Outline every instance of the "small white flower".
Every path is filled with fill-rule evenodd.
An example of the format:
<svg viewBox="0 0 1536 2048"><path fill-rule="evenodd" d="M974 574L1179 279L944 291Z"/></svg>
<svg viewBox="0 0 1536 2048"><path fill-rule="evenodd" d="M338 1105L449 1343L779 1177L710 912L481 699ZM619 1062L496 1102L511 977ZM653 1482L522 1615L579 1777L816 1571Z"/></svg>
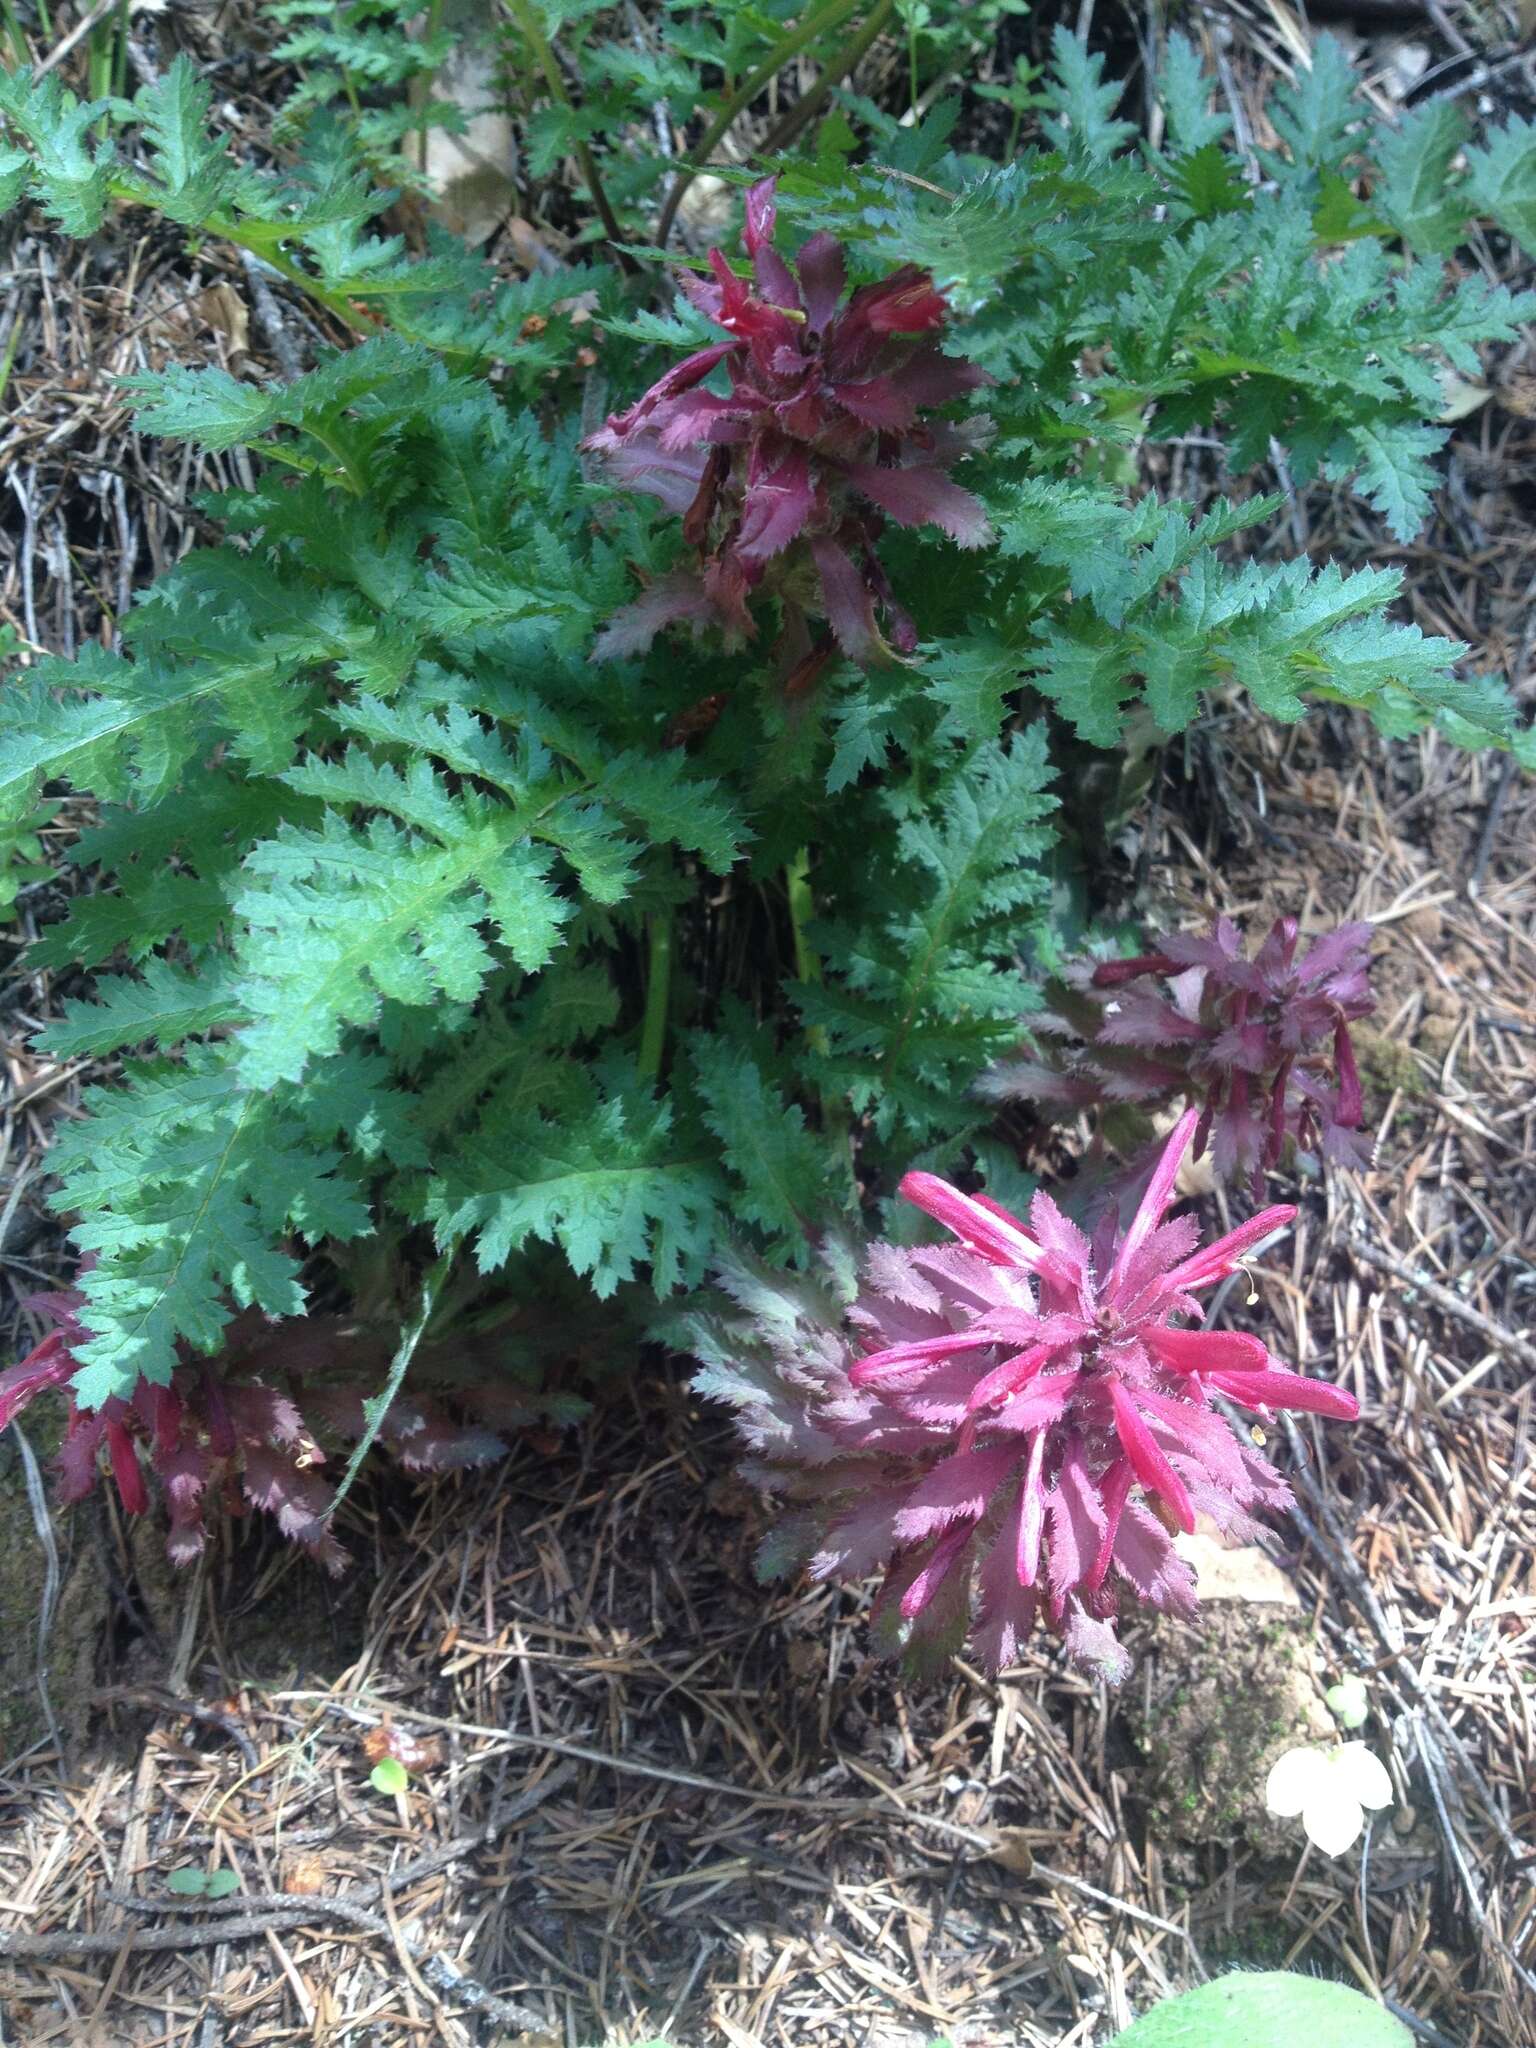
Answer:
<svg viewBox="0 0 1536 2048"><path fill-rule="evenodd" d="M1393 1795L1389 1775L1375 1753L1356 1740L1330 1749L1298 1748L1285 1752L1270 1769L1266 1785L1266 1804L1272 1813L1284 1819L1300 1815L1307 1838L1328 1856L1339 1857L1353 1845L1364 1827L1364 1809L1390 1806Z"/></svg>

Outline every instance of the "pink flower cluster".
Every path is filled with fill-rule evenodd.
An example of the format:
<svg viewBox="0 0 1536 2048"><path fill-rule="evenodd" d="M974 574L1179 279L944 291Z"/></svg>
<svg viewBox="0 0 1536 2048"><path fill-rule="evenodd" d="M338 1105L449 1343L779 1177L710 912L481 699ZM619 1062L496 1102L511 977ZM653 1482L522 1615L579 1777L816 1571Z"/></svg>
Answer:
<svg viewBox="0 0 1536 2048"><path fill-rule="evenodd" d="M1194 1606L1195 1578L1171 1539L1203 1515L1228 1537L1253 1538L1252 1509L1285 1507L1291 1494L1275 1468L1212 1407L1217 1394L1262 1416L1283 1408L1353 1420L1359 1407L1350 1393L1280 1367L1257 1336L1202 1329L1200 1297L1296 1213L1288 1206L1270 1208L1202 1250L1193 1219L1163 1220L1200 1114L1188 1111L1165 1146L1143 1201L1122 1235L1111 1220L1091 1242L1040 1192L1025 1224L983 1196L968 1196L927 1172L907 1175L902 1195L946 1226L956 1243L912 1250L873 1245L848 1331L810 1330L780 1309L759 1318L757 1354L701 1376L702 1390L734 1401L755 1459L748 1473L787 1501L787 1517L765 1546L768 1568L807 1563L813 1577L856 1581L883 1567L874 1623L884 1645L926 1661L969 1646L989 1672L1010 1663L1038 1619L1061 1634L1074 1657L1119 1678L1128 1666L1113 1629L1123 1599L1188 1614Z"/></svg>
<svg viewBox="0 0 1536 2048"><path fill-rule="evenodd" d="M774 594L786 608L786 647L808 611L825 616L846 655L864 665L915 651L918 631L893 594L874 548L883 524L936 525L965 547L980 546L991 534L982 507L945 472L976 447L989 422L923 422L919 417L988 381L982 370L943 354L936 338L949 317L947 303L928 274L909 264L846 297L844 248L826 232L810 237L793 267L774 250L775 188L771 177L748 192L743 241L753 266L753 285L738 277L719 248L709 252L712 281L682 274L683 292L729 337L681 361L584 444L627 489L651 494L682 519L685 539L698 550L698 567L664 577L610 620L594 651L597 658L639 653L665 625L715 626L730 647L755 636L749 598ZM730 379L728 392L711 391L704 381L719 369Z"/></svg>
<svg viewBox="0 0 1536 2048"><path fill-rule="evenodd" d="M1210 1145L1215 1169L1225 1179L1246 1178L1259 1199L1264 1171L1278 1164L1288 1140L1343 1167L1369 1165L1361 1086L1349 1026L1375 1008L1369 982L1371 925L1350 922L1319 936L1299 953L1297 920L1278 918L1251 960L1233 921L1218 916L1208 934L1178 933L1159 936L1145 956L1080 964L1051 994L1051 1009L1029 1021L1046 1057L1002 1064L986 1077L982 1090L995 1101L1021 1098L1073 1108L1129 1103L1154 1104L1179 1095L1200 1105L1195 1155Z"/></svg>
<svg viewBox="0 0 1536 2048"><path fill-rule="evenodd" d="M130 1399L110 1398L96 1410L82 1410L72 1400L57 1463L58 1497L65 1505L84 1499L100 1478L103 1451L125 1512L142 1515L152 1505L147 1473L154 1475L169 1512L168 1554L178 1565L193 1561L206 1544L206 1510L215 1499L236 1516L252 1507L273 1516L284 1536L300 1544L334 1572L347 1562L328 1515L334 1496L316 1429L335 1441L356 1441L365 1430L363 1403L387 1371L388 1349L337 1318L309 1318L299 1324L270 1325L252 1311L230 1325L228 1346L218 1359L186 1362L165 1386L141 1378ZM540 1414L508 1380L490 1375L482 1382L454 1387L452 1408L429 1394L401 1393L387 1412L377 1438L409 1472L424 1473L490 1461L506 1453L505 1432L534 1423ZM79 1319L86 1302L79 1293L35 1294L26 1305L54 1319L55 1326L23 1360L0 1374L0 1432L43 1391L66 1387L77 1368L73 1348L88 1336Z"/></svg>

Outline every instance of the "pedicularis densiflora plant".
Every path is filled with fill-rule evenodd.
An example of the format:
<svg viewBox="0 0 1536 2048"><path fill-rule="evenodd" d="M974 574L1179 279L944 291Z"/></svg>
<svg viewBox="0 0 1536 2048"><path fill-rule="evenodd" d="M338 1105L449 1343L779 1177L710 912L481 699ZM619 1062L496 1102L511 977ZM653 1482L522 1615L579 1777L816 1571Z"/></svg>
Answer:
<svg viewBox="0 0 1536 2048"><path fill-rule="evenodd" d="M1102 1662L1120 1594L1182 1605L1189 1578L1167 1535L1201 1509L1231 1528L1284 1487L1211 1402L1347 1412L1348 1398L1275 1367L1257 1338L1195 1331L1202 1292L1283 1219L1271 1209L1203 1253L1189 1222L1163 1222L1177 1151L1208 1139L1237 1200L1308 1149L1358 1158L1363 1108L1346 1025L1369 1007L1363 934L1165 934L1119 966L1063 958L1059 784L1144 755L1228 694L1289 722L1318 702L1359 706L1387 730L1536 756L1499 682L1463 669L1464 649L1389 618L1397 574L1275 559L1257 473L1352 487L1406 537L1429 510L1446 369L1469 379L1534 309L1455 259L1471 222L1536 240L1536 130L1520 122L1475 138L1449 105L1379 128L1331 43L1270 102L1270 146L1237 149L1189 44L1167 43L1156 149L1120 118L1099 61L1063 33L1039 90L1006 89L1021 144L998 163L960 145L954 103L905 124L837 84L890 10L669 9L664 49L617 17L517 0L509 84L533 176L569 160L570 255L520 282L391 206L388 152L441 109L378 107L369 80L422 82L436 57L377 67L396 9L287 10L292 55L319 64L329 33L355 119L316 70L295 97L293 156L253 166L209 132L210 95L182 59L131 102L76 103L54 77L0 76L4 200L78 237L129 207L241 250L317 309L337 342L294 382L175 366L128 381L142 432L251 456L202 514L218 528L70 663L30 649L1 706L5 844L31 864L40 820L71 824L75 888L31 954L77 990L38 1043L50 1057L101 1063L50 1161L81 1263L39 1352L0 1381L0 1419L45 1384L70 1388L66 1489L81 1492L107 1455L130 1508L160 1474L178 1556L195 1555L217 1500L256 1503L323 1556L335 1554L320 1437L384 1442L423 1470L487 1455L515 1424L571 1408L555 1366L621 1357L657 1304L723 1274L737 1307L687 1324L789 1510L768 1559L886 1575L890 1640L1007 1658L1037 1612ZM1172 1151L1127 1161L1095 1224L1028 1197L994 1097L1188 1107ZM823 77L747 176L733 223L676 250L689 174L789 57L812 53ZM1137 449L1196 430L1225 447L1234 496L1197 511L1137 482ZM992 9L937 9L911 59L948 64ZM958 1242L918 1244L924 1211Z"/></svg>

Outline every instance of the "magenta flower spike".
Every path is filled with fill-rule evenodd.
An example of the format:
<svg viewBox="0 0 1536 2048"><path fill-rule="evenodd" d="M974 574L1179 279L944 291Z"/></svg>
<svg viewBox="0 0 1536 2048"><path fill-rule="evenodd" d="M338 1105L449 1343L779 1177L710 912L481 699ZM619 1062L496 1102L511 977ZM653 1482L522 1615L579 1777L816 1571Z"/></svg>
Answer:
<svg viewBox="0 0 1536 2048"><path fill-rule="evenodd" d="M1005 1063L986 1076L981 1091L996 1100L1023 1098L1075 1108L1185 1098L1201 1106L1195 1155L1210 1147L1217 1174L1247 1181L1256 1200L1262 1195L1264 1173L1279 1164L1289 1141L1342 1167L1364 1168L1370 1161L1362 1088L1349 1026L1375 1009L1369 982L1371 925L1347 923L1317 937L1299 957L1297 920L1279 917L1250 960L1233 921L1218 916L1208 933L1162 934L1147 955L1083 964L1066 976L1050 1013L1031 1021L1048 1057Z"/></svg>
<svg viewBox="0 0 1536 2048"><path fill-rule="evenodd" d="M791 1361L777 1332L777 1378L770 1396L739 1361L700 1384L736 1401L757 1456L749 1474L788 1499L791 1514L766 1547L772 1561L801 1559L816 1578L857 1579L885 1567L874 1618L885 1647L933 1657L968 1644L989 1671L1011 1662L1037 1620L1061 1634L1072 1654L1118 1678L1128 1667L1113 1627L1124 1602L1187 1614L1195 1608L1195 1577L1171 1539L1204 1515L1222 1534L1247 1540L1259 1534L1251 1511L1288 1505L1286 1482L1212 1405L1217 1394L1261 1416L1284 1408L1349 1420L1359 1412L1353 1395L1280 1366L1256 1335L1203 1329L1201 1295L1231 1273L1296 1212L1278 1205L1203 1248L1192 1218L1167 1218L1177 1173L1192 1143L1201 1112L1190 1110L1168 1139L1143 1200L1123 1232L1102 1231L1092 1244L1042 1191L1025 1222L924 1172L907 1175L901 1192L951 1231L952 1246L872 1246L848 1336L815 1338L815 1366Z"/></svg>
<svg viewBox="0 0 1536 2048"><path fill-rule="evenodd" d="M695 306L730 337L685 359L584 443L623 488L654 496L682 518L685 539L698 550L698 567L666 577L610 619L593 651L597 660L641 653L667 625L714 626L733 647L757 632L748 599L774 595L784 608L787 646L803 633L806 613L824 617L843 652L866 667L916 650L917 627L895 598L874 549L884 524L937 526L963 547L978 547L992 536L982 506L946 472L979 445L991 423L976 417L959 426L919 417L990 381L978 367L945 355L937 342L950 309L929 275L909 264L846 298L844 249L825 232L811 237L792 266L777 253L775 181L769 177L747 192L742 243L754 269L751 283L736 274L719 248L709 252L711 279L683 273L679 285ZM711 391L704 380L723 368L730 390Z"/></svg>

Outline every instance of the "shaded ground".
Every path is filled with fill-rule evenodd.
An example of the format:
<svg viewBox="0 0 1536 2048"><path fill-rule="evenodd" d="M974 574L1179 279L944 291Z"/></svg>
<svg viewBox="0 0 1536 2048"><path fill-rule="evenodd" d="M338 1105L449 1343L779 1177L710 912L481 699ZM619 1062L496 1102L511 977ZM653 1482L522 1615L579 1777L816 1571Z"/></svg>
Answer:
<svg viewBox="0 0 1536 2048"><path fill-rule="evenodd" d="M1511 789L1475 902L1446 861L1477 842L1488 799L1472 765L1434 745L1389 749L1351 721L1298 742L1232 718L1205 761L1230 790L1227 840L1165 805L1155 872L1189 910L1208 889L1237 915L1311 898L1312 915L1370 914L1382 925L1381 1028L1372 1096L1379 1166L1361 1182L1309 1190L1290 1254L1261 1275L1258 1316L1295 1360L1355 1387L1366 1420L1292 1442L1315 1543L1292 1531L1283 1561L1300 1603L1219 1606L1194 1655L1183 1630L1141 1629L1139 1672L1113 1700L1041 1652L996 1686L967 1673L915 1694L866 1657L858 1603L830 1590L763 1597L750 1580L757 1507L731 1480L725 1431L668 1376L642 1372L567 1441L540 1440L477 1479L364 1497L347 1533L365 1563L337 1597L306 1564L234 1534L203 1582L137 1592L149 1621L115 1631L124 1657L67 1767L45 1747L0 1778L0 1888L22 1929L89 1927L100 1952L5 1968L0 2003L19 2041L78 2040L82 2016L106 2004L114 2042L479 2039L423 1963L446 1953L567 2042L601 2038L780 2043L1098 2043L1156 1994L1226 1960L1290 1961L1370 1984L1462 2048L1523 2041L1515 1957L1534 1962L1526 1856L1536 1775L1530 1692L1536 1601L1528 1357L1536 1123L1530 788ZM1400 1803L1363 1858L1309 1859L1257 1812L1264 1765L1343 1670L1367 1673L1375 1713L1366 1735L1392 1759ZM240 1938L218 1942L210 1908L172 1919L166 1877L181 1865L238 1869ZM317 1916L391 1869L428 1860L372 1931ZM370 1791L368 1734L384 1725L415 1773L398 1801ZM200 1946L125 1955L127 1929L147 1923ZM155 1583L115 1530L102 1543L124 1587Z"/></svg>
<svg viewBox="0 0 1536 2048"><path fill-rule="evenodd" d="M348 1502L346 1536L361 1565L339 1591L247 1530L227 1529L200 1577L174 1580L103 1505L62 1524L63 1601L49 1644L61 1756L32 1697L28 1641L45 1566L13 1453L0 1469L0 1749L0 1777L0 2039L201 2048L270 2042L673 2041L795 2048L1101 2044L1154 1997L1231 1961L1298 1964L1381 1990L1430 2042L1509 2048L1534 2036L1536 1795L1532 1297L1536 1294L1536 797L1433 739L1391 747L1344 713L1287 734L1228 706L1175 749L1122 850L1149 919L1371 916L1380 926L1376 1031L1366 1048L1378 1166L1360 1181L1306 1187L1295 1238L1259 1278L1259 1319L1293 1361L1353 1386L1366 1411L1358 1429L1292 1432L1284 1450L1305 1504L1276 1580L1248 1584L1202 1634L1142 1626L1137 1674L1118 1698L1065 1671L1045 1646L996 1685L965 1671L917 1693L867 1658L859 1602L830 1589L762 1595L749 1572L758 1510L731 1478L726 1430L659 1367L615 1385L588 1424L565 1439L530 1438L501 1468L413 1492L383 1481ZM0 611L33 645L73 646L188 540L187 492L223 481L216 466L155 468L104 392L105 374L166 358L234 361L264 345L208 287L244 288L228 258L156 231L116 266L38 239L15 252L10 307L26 324L3 442L13 513L0 566ZM1520 359L1496 366L1497 396L1457 431L1438 527L1403 555L1416 615L1530 686L1533 439ZM1399 1801L1361 1856L1309 1858L1259 1811L1267 1757L1320 1714L1321 1687L1345 1670L1368 1675L1371 1742L1391 1760ZM5 972L4 1258L18 1288L55 1269L37 1206L47 1128L77 1100L81 1074L36 1060L24 1040L58 992L18 963ZM1377 561L1393 554L1348 502L1297 501L1268 545ZM1284 52L1292 18L1209 22L1240 96L1255 38ZM218 1906L176 1899L166 1881L183 1868L237 1870L241 1891ZM369 1788L381 1748L412 1766L401 1796ZM1184 492L1211 485L1196 446L1172 452ZM21 933L51 911L47 883L24 900ZM1454 60L1458 17L1436 28L1435 60Z"/></svg>

